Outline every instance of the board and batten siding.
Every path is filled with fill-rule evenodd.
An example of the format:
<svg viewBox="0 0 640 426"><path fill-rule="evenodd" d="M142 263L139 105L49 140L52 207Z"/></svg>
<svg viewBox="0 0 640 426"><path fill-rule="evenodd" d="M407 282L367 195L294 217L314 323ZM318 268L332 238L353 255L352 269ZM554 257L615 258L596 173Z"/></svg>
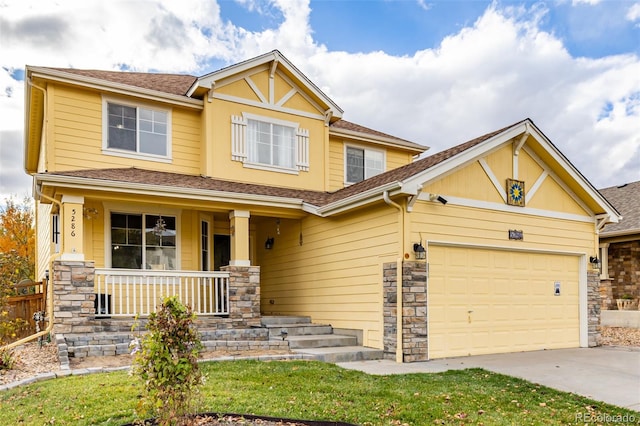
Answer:
<svg viewBox="0 0 640 426"><path fill-rule="evenodd" d="M398 211L383 204L356 213L328 219L309 217L301 221L293 220L280 222L281 235L273 235L275 241L273 250L258 249L261 272L261 305L263 314L298 315L309 315L314 322L330 324L334 327L362 330L364 346L383 348L382 287L382 264L396 259L398 251ZM258 241L264 241L267 235L259 233Z"/></svg>
<svg viewBox="0 0 640 426"><path fill-rule="evenodd" d="M102 97L100 93L76 89L64 86L49 85L48 90L51 106L49 125L50 148L48 152L47 167L49 171L59 171L101 168L136 167L190 174L200 174L200 153L201 133L200 112L171 107L171 163L143 159L127 158L104 154L102 148L103 129L102 116ZM132 98L125 98L129 102L137 102ZM165 109L166 105L152 104Z"/></svg>

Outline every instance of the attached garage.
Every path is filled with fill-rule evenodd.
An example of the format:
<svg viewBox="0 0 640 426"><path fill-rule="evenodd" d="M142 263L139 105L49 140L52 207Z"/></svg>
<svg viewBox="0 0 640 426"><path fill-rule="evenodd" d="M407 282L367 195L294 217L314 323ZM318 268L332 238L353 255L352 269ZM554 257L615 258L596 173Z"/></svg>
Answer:
<svg viewBox="0 0 640 426"><path fill-rule="evenodd" d="M429 276L428 281L428 317L429 359L448 357L575 347L580 347L580 256L566 254L505 250L468 246L430 245L428 249Z"/></svg>

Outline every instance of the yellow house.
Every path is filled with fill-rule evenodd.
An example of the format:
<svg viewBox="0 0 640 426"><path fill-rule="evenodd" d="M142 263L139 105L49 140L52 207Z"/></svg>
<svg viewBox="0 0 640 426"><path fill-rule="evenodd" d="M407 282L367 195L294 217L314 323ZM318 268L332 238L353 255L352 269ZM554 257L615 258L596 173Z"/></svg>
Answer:
<svg viewBox="0 0 640 426"><path fill-rule="evenodd" d="M25 170L33 176L37 213L39 279L52 270L53 330L59 341L71 347L89 346L87 354L107 354L99 343L87 343L87 336L125 336L135 315L147 316L165 295L177 294L197 312L202 326L218 343L260 341L280 347L288 342L268 335L264 317L305 317L356 338L357 342L400 362L473 354L586 346L598 344L599 311L598 272L590 267L598 252L598 231L607 223L618 221L618 213L529 119L419 160L427 147L343 120L343 111L278 51L274 51L200 77L196 76L26 67ZM110 341L116 346L128 341L126 336Z"/></svg>

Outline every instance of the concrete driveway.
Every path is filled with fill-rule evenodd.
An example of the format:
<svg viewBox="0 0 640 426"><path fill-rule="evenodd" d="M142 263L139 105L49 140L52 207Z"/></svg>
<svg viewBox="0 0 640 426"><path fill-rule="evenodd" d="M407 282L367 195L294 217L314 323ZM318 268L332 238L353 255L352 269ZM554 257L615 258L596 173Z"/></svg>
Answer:
<svg viewBox="0 0 640 426"><path fill-rule="evenodd" d="M640 412L640 348L614 347L604 346L595 348L587 348L565 349L453 358L402 364L390 360L362 361L338 363L343 368L359 370L367 373L380 375L393 374L441 372L454 369L462 369L479 367L487 370L520 378L556 389L573 393Z"/></svg>

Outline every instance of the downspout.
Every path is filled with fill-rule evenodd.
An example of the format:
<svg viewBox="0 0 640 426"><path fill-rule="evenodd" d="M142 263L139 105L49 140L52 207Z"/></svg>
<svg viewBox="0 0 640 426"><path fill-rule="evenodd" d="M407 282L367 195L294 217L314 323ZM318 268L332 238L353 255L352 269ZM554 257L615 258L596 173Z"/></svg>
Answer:
<svg viewBox="0 0 640 426"><path fill-rule="evenodd" d="M392 201L389 196L388 191L383 191L383 198L385 203L397 209L400 215L400 235L401 233L398 255L396 262L396 286L397 292L396 301L397 299L396 318L397 321L396 326L396 362L403 363L403 291L402 284L403 270L404 240L404 213L402 207L398 204Z"/></svg>
<svg viewBox="0 0 640 426"><path fill-rule="evenodd" d="M47 317L49 318L49 322L45 330L39 332L26 337L17 341L4 346L3 349L10 349L31 341L43 336L50 334L54 327L53 308L53 268L51 267L54 257L59 256L61 253L55 253L50 255L47 261L49 265L49 280L47 280ZM42 193L39 189L34 178L34 191L38 196L46 199L58 205L59 209L60 223L63 223L63 210L60 202ZM63 232L59 235L61 239L60 244L61 248L63 245L62 239L63 237Z"/></svg>

